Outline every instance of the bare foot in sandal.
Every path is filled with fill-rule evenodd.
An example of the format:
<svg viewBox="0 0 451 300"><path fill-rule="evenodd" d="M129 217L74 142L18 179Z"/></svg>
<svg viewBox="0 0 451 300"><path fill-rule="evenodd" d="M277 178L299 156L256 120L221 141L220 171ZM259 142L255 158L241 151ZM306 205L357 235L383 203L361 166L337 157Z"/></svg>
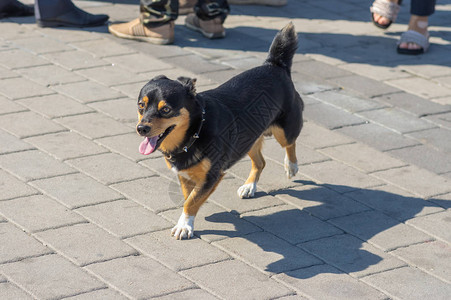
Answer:
<svg viewBox="0 0 451 300"><path fill-rule="evenodd" d="M400 5L403 0L375 0L370 8L372 15L373 23L378 27L383 29L387 29L396 19L400 9Z"/></svg>
<svg viewBox="0 0 451 300"><path fill-rule="evenodd" d="M427 38L429 36L428 29L428 18L427 16L423 16L411 15L410 22L409 20L408 30L411 30L417 32L421 34ZM422 46L414 42L402 42L399 44L399 48L402 49L415 50L419 50L423 48Z"/></svg>

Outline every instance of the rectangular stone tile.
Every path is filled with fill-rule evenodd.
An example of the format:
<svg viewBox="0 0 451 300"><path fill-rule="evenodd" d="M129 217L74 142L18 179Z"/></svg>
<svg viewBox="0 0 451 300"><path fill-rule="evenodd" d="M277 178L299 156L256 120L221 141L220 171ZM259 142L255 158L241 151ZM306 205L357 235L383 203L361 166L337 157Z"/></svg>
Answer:
<svg viewBox="0 0 451 300"><path fill-rule="evenodd" d="M450 130L443 128L435 128L427 130L410 133L408 136L412 137L421 141L426 144L439 149L447 152L451 152L451 127ZM450 120L450 126L451 124L451 118Z"/></svg>
<svg viewBox="0 0 451 300"><path fill-rule="evenodd" d="M230 259L229 255L204 241L195 237L191 239L182 241L174 239L166 229L162 231L155 232L130 238L125 241L143 254L152 258L169 268L178 272L178 271Z"/></svg>
<svg viewBox="0 0 451 300"><path fill-rule="evenodd" d="M385 81L392 86L419 96L428 99L436 97L448 96L451 95L451 89L433 81L422 78L421 77L413 76L414 77L391 80Z"/></svg>
<svg viewBox="0 0 451 300"><path fill-rule="evenodd" d="M383 180L391 183L422 197L428 198L435 195L447 193L447 192L451 191L451 180L415 166L406 167L394 169L373 173L373 175Z"/></svg>
<svg viewBox="0 0 451 300"><path fill-rule="evenodd" d="M129 246L118 238L112 235L92 224L79 224L77 225L44 231L36 234L37 238L50 247L54 249L61 255L67 258L77 265L82 266L89 264L126 256L137 254L136 250Z"/></svg>
<svg viewBox="0 0 451 300"><path fill-rule="evenodd" d="M71 71L88 68L110 65L108 61L103 60L96 57L90 53L83 51L77 50L69 51L49 53L41 55L53 63ZM75 32L73 30L69 35L71 35Z"/></svg>
<svg viewBox="0 0 451 300"><path fill-rule="evenodd" d="M17 261L28 257L39 256L51 253L52 251L48 248L26 233L14 226L10 223L0 223L0 264L2 264Z"/></svg>
<svg viewBox="0 0 451 300"><path fill-rule="evenodd" d="M342 64L338 66L341 69L352 72L361 76L369 77L369 78L380 81L383 81L391 79L396 79L403 78L412 76L408 73L402 71L404 70L394 67L390 67L372 64L368 64L368 62L359 62L355 63L351 62L351 63Z"/></svg>
<svg viewBox="0 0 451 300"><path fill-rule="evenodd" d="M192 55L179 56L171 58L171 64L179 67L180 68L186 69L197 74L200 74L208 72L220 71L229 69L229 67L221 64L212 63L197 55L191 54Z"/></svg>
<svg viewBox="0 0 451 300"><path fill-rule="evenodd" d="M88 105L91 107L121 122L126 123L134 122L136 124L138 123L137 112L137 100L129 98L120 98L122 99L117 99L98 102L93 103Z"/></svg>
<svg viewBox="0 0 451 300"><path fill-rule="evenodd" d="M446 173L451 171L451 161L449 152L440 151L434 147L427 145L418 145L418 146L396 149L389 152L391 155L411 164L423 168L432 172L438 174Z"/></svg>
<svg viewBox="0 0 451 300"><path fill-rule="evenodd" d="M14 43L22 48L32 52L35 54L41 54L55 52L68 51L73 50L73 47L48 37L40 36L33 35L33 36L22 39L15 40Z"/></svg>
<svg viewBox="0 0 451 300"><path fill-rule="evenodd" d="M200 289L191 289L184 291L175 293L155 298L155 299L162 300L184 300L189 299L208 300L212 300L217 299L217 298L204 290Z"/></svg>
<svg viewBox="0 0 451 300"><path fill-rule="evenodd" d="M114 65L117 65L131 72L136 73L140 73L152 71L171 69L173 66L157 58L147 55L140 53L132 53L134 54L129 54L113 56L104 59Z"/></svg>
<svg viewBox="0 0 451 300"><path fill-rule="evenodd" d="M109 151L88 139L74 132L70 131L67 132L63 132L32 137L24 140L26 141L52 156L60 160L63 160L103 153L105 153Z"/></svg>
<svg viewBox="0 0 451 300"><path fill-rule="evenodd" d="M360 112L359 115L372 121L375 123L382 125L402 134L410 132L428 129L435 127L435 125L404 112L396 108L386 108L370 111Z"/></svg>
<svg viewBox="0 0 451 300"><path fill-rule="evenodd" d="M293 64L292 69L297 72L304 73L310 75L316 76L327 79L330 78L346 76L352 75L352 73L339 68L337 68L323 62L312 60L307 60L305 61L301 61Z"/></svg>
<svg viewBox="0 0 451 300"><path fill-rule="evenodd" d="M319 77L311 76L304 73L299 73L294 71L291 75L293 81L296 89L301 95L317 93L340 88L337 85L328 80L325 80Z"/></svg>
<svg viewBox="0 0 451 300"><path fill-rule="evenodd" d="M116 85L110 88L111 90L116 91L121 93L121 95L125 95L132 99L138 99L139 93L143 86L149 81L150 77L146 75L147 79L143 80L140 80L136 82L123 84Z"/></svg>
<svg viewBox="0 0 451 300"><path fill-rule="evenodd" d="M354 126L346 127L338 129L337 128L337 132L352 138L358 141L366 144L381 151L385 151L421 144L415 140L394 132L377 124L371 123Z"/></svg>
<svg viewBox="0 0 451 300"><path fill-rule="evenodd" d="M273 193L276 197L283 200L283 201L309 213L323 220L327 220L334 217L344 216L370 209L368 207L340 194L329 188L327 184L323 185L312 185L306 184L304 185L295 187L285 190L281 190Z"/></svg>
<svg viewBox="0 0 451 300"><path fill-rule="evenodd" d="M111 65L109 66L105 66L86 69L75 71L75 73L82 76L107 86L111 86L139 81L143 81L147 79L147 77L143 75L134 73L120 67Z"/></svg>
<svg viewBox="0 0 451 300"><path fill-rule="evenodd" d="M300 170L301 173L317 181L328 184L328 187L340 193L347 192L356 189L367 188L380 185L384 182L375 178L342 163L335 161L327 161L316 164L303 166Z"/></svg>
<svg viewBox="0 0 451 300"><path fill-rule="evenodd" d="M256 225L261 228L293 244L317 239L342 233L341 230L307 213L289 205L280 206L247 213L242 215L245 220Z"/></svg>
<svg viewBox="0 0 451 300"><path fill-rule="evenodd" d="M156 152L158 153L153 153L147 157L150 159L146 159L139 162L139 165L141 165L151 170L155 173L170 180L177 181L177 175L170 169L168 169L168 167L165 161L162 157L162 153Z"/></svg>
<svg viewBox="0 0 451 300"><path fill-rule="evenodd" d="M56 160L49 156L37 150L32 150L30 151L20 152L3 155L0 156L0 166L24 181L28 181L38 179L73 173L76 171L65 164Z"/></svg>
<svg viewBox="0 0 451 300"><path fill-rule="evenodd" d="M101 288L106 286L102 282L78 268L68 261L57 255L48 255L40 257L31 258L10 264L0 265L0 271L13 281L19 285L34 297L41 299L50 299L61 298L90 291Z"/></svg>
<svg viewBox="0 0 451 300"><path fill-rule="evenodd" d="M329 220L329 222L340 228L346 232L352 234L365 241L387 252L400 247L408 246L414 244L434 240L431 236L426 234L421 231L417 230L412 227L399 222L377 211L367 211L359 213Z"/></svg>
<svg viewBox="0 0 451 300"><path fill-rule="evenodd" d="M323 260L327 263L354 277L361 277L399 267L406 265L405 263L375 247L355 237L348 234L344 234L312 241L298 245L298 246Z"/></svg>
<svg viewBox="0 0 451 300"><path fill-rule="evenodd" d="M76 211L95 224L103 228L109 232L121 238L123 238L165 229L172 227L169 222L141 206L132 201L126 200L117 201L79 208Z"/></svg>
<svg viewBox="0 0 451 300"><path fill-rule="evenodd" d="M351 113L353 113L371 110L387 107L387 105L377 101L373 99L369 100L363 98L345 94L346 93L335 91L327 91L320 93L316 93L312 95L313 98L329 104L333 106L341 108Z"/></svg>
<svg viewBox="0 0 451 300"><path fill-rule="evenodd" d="M71 43L78 49L81 49L90 53L94 55L95 57L100 58L111 56L128 54L136 52L132 48L120 44L114 40L108 39L100 39L98 38L94 40L75 42Z"/></svg>
<svg viewBox="0 0 451 300"><path fill-rule="evenodd" d="M16 103L11 100L10 100L5 97L0 95L0 115L18 112L26 111L28 109L23 106Z"/></svg>
<svg viewBox="0 0 451 300"><path fill-rule="evenodd" d="M4 154L14 152L22 151L26 150L30 150L34 148L33 146L10 134L0 129L0 140L2 141L0 149L0 154Z"/></svg>
<svg viewBox="0 0 451 300"><path fill-rule="evenodd" d="M124 197L120 194L89 177L82 174L73 174L69 175L61 176L51 178L33 181L30 184L49 196L55 199L69 208L72 209L85 206L107 202L122 198Z"/></svg>
<svg viewBox="0 0 451 300"><path fill-rule="evenodd" d="M405 221L412 218L437 212L442 211L442 208L430 201L419 198L408 192L392 185L385 185L381 186L368 189L362 189L346 193L345 196L349 197L383 213L401 222Z"/></svg>
<svg viewBox="0 0 451 300"><path fill-rule="evenodd" d="M306 122L297 141L299 143L305 145L314 149L318 149L351 143L354 141L350 138L337 132L329 130L312 122Z"/></svg>
<svg viewBox="0 0 451 300"><path fill-rule="evenodd" d="M63 85L53 86L52 85L52 89L58 92L74 99L78 101L83 103L87 103L95 101L101 101L103 100L119 98L124 96L124 94L107 87L104 85L91 81L84 81L82 82L71 83Z"/></svg>
<svg viewBox="0 0 451 300"><path fill-rule="evenodd" d="M163 266L151 258L140 256L131 256L101 263L89 265L86 268L104 280L104 281L118 289L128 297L136 299L142 299L170 293L195 287L193 283Z"/></svg>
<svg viewBox="0 0 451 300"><path fill-rule="evenodd" d="M382 170L404 166L407 164L402 161L394 158L388 154L378 151L373 148L361 143L357 143L353 144L350 144L327 148L319 150L322 153L352 166L368 173Z"/></svg>
<svg viewBox="0 0 451 300"><path fill-rule="evenodd" d="M0 116L0 127L9 132L21 138L51 133L59 132L68 130L56 123L36 113L27 111L29 112L23 112L12 114L4 115Z"/></svg>
<svg viewBox="0 0 451 300"><path fill-rule="evenodd" d="M3 200L15 198L25 196L36 194L38 193L38 191L6 172L0 169L0 201Z"/></svg>
<svg viewBox="0 0 451 300"><path fill-rule="evenodd" d="M69 98L58 94L54 94L40 97L32 97L24 99L19 100L16 102L20 103L31 110L40 114L41 114L50 119L60 117L79 114L83 113L92 112L92 109L81 104Z"/></svg>
<svg viewBox="0 0 451 300"><path fill-rule="evenodd" d="M90 113L81 115L71 116L56 119L56 121L64 126L69 128L83 135L93 139L121 134L128 133L132 131L129 127L103 114L99 113Z"/></svg>
<svg viewBox="0 0 451 300"><path fill-rule="evenodd" d="M382 291L387 294L392 298L405 299L438 299L447 299L451 293L451 285L437 279L415 268L409 267L405 267L388 271L362 278L362 281Z"/></svg>
<svg viewBox="0 0 451 300"><path fill-rule="evenodd" d="M279 205L283 204L283 202L273 196L266 193L262 191L257 191L254 196L255 197L242 199L237 195L237 190L240 186L244 184L244 181L240 179L230 178L228 179L223 179L209 198L213 202L220 206L224 207L228 210L237 212L241 214L246 212Z"/></svg>
<svg viewBox="0 0 451 300"><path fill-rule="evenodd" d="M387 299L386 295L354 278L329 265L325 264L301 269L274 276L277 280L282 282L294 289L299 293L313 299L341 299L345 300L352 299Z"/></svg>
<svg viewBox="0 0 451 300"><path fill-rule="evenodd" d="M449 229L449 225L451 218L451 211L449 210L438 213L420 217L414 218L407 221L407 224L414 226L414 227L423 231L437 238L449 243L451 240L451 233Z"/></svg>
<svg viewBox="0 0 451 300"><path fill-rule="evenodd" d="M67 162L74 167L103 183L107 185L119 182L128 181L140 178L149 177L155 175L153 172L117 154L109 153L68 160Z"/></svg>
<svg viewBox="0 0 451 300"><path fill-rule="evenodd" d="M41 66L19 69L16 71L23 76L40 84L44 86L65 84L68 83L77 82L86 80L85 78L79 75L69 71L63 68L53 65L48 65L44 66Z"/></svg>
<svg viewBox="0 0 451 300"><path fill-rule="evenodd" d="M30 295L26 293L26 292L14 285L8 282L4 282L6 283L0 283L0 298L3 299L15 299L30 300L35 299Z"/></svg>
<svg viewBox="0 0 451 300"><path fill-rule="evenodd" d="M130 132L130 133L97 139L96 142L105 147L109 149L110 151L118 153L130 159L135 161L139 161L144 159L148 159L148 157L140 153L138 148L143 139L143 138L134 132ZM152 158L155 155L159 155L157 153L152 154Z"/></svg>
<svg viewBox="0 0 451 300"><path fill-rule="evenodd" d="M320 103L318 104L310 105L306 107L304 111L304 115L307 120L312 121L332 130L344 127L353 126L366 123L368 121L355 115L327 104Z"/></svg>
<svg viewBox="0 0 451 300"><path fill-rule="evenodd" d="M293 292L284 286L245 264L239 261L233 260L227 261L187 270L180 273L214 294L222 298L231 299L237 299L245 295L250 299L272 299L291 294Z"/></svg>
<svg viewBox="0 0 451 300"><path fill-rule="evenodd" d="M122 295L110 288L107 288L103 289L97 290L90 292L65 298L63 299L72 300L96 300L100 299L117 300L124 300L129 299L123 295Z"/></svg>
<svg viewBox="0 0 451 300"><path fill-rule="evenodd" d="M357 75L353 75L349 76L341 77L331 79L331 81L343 87L343 88L352 90L360 93L368 97L372 97L381 95L386 94L394 93L399 91L398 89L378 81L365 77Z"/></svg>
<svg viewBox="0 0 451 300"><path fill-rule="evenodd" d="M110 187L118 191L129 199L130 199L138 203L154 212L158 213L158 212L178 207L183 204L184 198L178 183L169 180L163 177L157 176L134 180L111 185Z"/></svg>
<svg viewBox="0 0 451 300"><path fill-rule="evenodd" d="M233 256L260 270L262 272L271 275L323 263L322 261L298 248L271 234L266 232L258 232L242 237L236 237L223 240L214 243L214 245L229 253Z"/></svg>
<svg viewBox="0 0 451 300"><path fill-rule="evenodd" d="M86 220L77 214L70 211L65 207L54 200L42 195L36 195L7 201L0 202L0 212L9 220L28 232L34 232L86 222Z"/></svg>
<svg viewBox="0 0 451 300"><path fill-rule="evenodd" d="M195 219L194 234L195 235L208 242L212 242L230 237L243 236L255 232L261 231L261 229L232 213L226 211L214 204L207 202L201 208ZM175 226L183 210L180 206L180 208L163 212L160 214L165 218L171 220ZM168 234L170 234L170 230L168 230Z"/></svg>

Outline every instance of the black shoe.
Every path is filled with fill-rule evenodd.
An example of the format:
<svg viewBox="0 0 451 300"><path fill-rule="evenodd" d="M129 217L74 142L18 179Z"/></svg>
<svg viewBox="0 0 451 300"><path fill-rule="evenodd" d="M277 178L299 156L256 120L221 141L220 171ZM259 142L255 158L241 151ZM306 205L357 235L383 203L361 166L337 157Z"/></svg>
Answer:
<svg viewBox="0 0 451 300"><path fill-rule="evenodd" d="M0 5L0 19L2 18L13 17L30 16L34 16L34 9L33 5L25 5L20 2L16 0L9 0L11 1L7 1L7 3ZM3 0L1 1L5 1L7 0Z"/></svg>
<svg viewBox="0 0 451 300"><path fill-rule="evenodd" d="M110 16L102 14L97 15L91 14L80 9L70 2L71 7L68 11L58 16L38 19L36 21L38 26L43 27L57 27L61 26L74 27L90 27L99 26L105 24Z"/></svg>

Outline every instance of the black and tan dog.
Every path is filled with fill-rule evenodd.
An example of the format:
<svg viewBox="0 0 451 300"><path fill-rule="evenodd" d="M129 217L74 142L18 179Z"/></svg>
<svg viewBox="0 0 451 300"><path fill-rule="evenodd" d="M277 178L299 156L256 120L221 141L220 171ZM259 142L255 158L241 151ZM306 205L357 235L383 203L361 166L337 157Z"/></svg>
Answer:
<svg viewBox="0 0 451 300"><path fill-rule="evenodd" d="M195 89L195 79L180 77L175 81L161 75L153 79L142 88L138 102L139 121L136 132L145 137L139 148L141 153L147 155L158 149L164 154L168 167L177 172L185 200L183 212L176 226L172 229L172 233L177 239L190 238L193 234L194 219L200 207L215 189L227 170L247 153L251 157L252 167L249 176L244 185L238 189L238 195L242 198L252 197L256 190L257 182L265 164L261 151L264 135L273 135L282 147L286 148L285 169L289 179L298 171L295 149L295 142L301 130L303 122L302 116L303 102L293 85L290 72L293 57L297 47L297 38L294 27L291 23L278 32L270 48L268 57L263 65L239 74L217 88L196 94Z"/></svg>

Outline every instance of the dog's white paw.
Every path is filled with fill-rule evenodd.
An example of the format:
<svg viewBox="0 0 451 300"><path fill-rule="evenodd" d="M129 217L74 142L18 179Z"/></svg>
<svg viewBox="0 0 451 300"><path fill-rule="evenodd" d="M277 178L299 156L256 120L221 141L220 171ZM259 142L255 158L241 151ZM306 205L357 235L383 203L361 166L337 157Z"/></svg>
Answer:
<svg viewBox="0 0 451 300"><path fill-rule="evenodd" d="M288 179L290 179L297 174L298 170L298 168L297 163L294 163L290 162L287 156L285 156L284 163L284 165L286 173Z"/></svg>
<svg viewBox="0 0 451 300"><path fill-rule="evenodd" d="M241 198L249 198L253 197L257 189L256 184L257 183L248 183L250 184L245 184L238 189L237 192L238 196Z"/></svg>
<svg viewBox="0 0 451 300"><path fill-rule="evenodd" d="M188 239L192 237L193 237L194 223L194 216L189 216L184 213L182 213L178 221L177 225L172 228L171 235L175 237L175 238L179 240L184 239Z"/></svg>

